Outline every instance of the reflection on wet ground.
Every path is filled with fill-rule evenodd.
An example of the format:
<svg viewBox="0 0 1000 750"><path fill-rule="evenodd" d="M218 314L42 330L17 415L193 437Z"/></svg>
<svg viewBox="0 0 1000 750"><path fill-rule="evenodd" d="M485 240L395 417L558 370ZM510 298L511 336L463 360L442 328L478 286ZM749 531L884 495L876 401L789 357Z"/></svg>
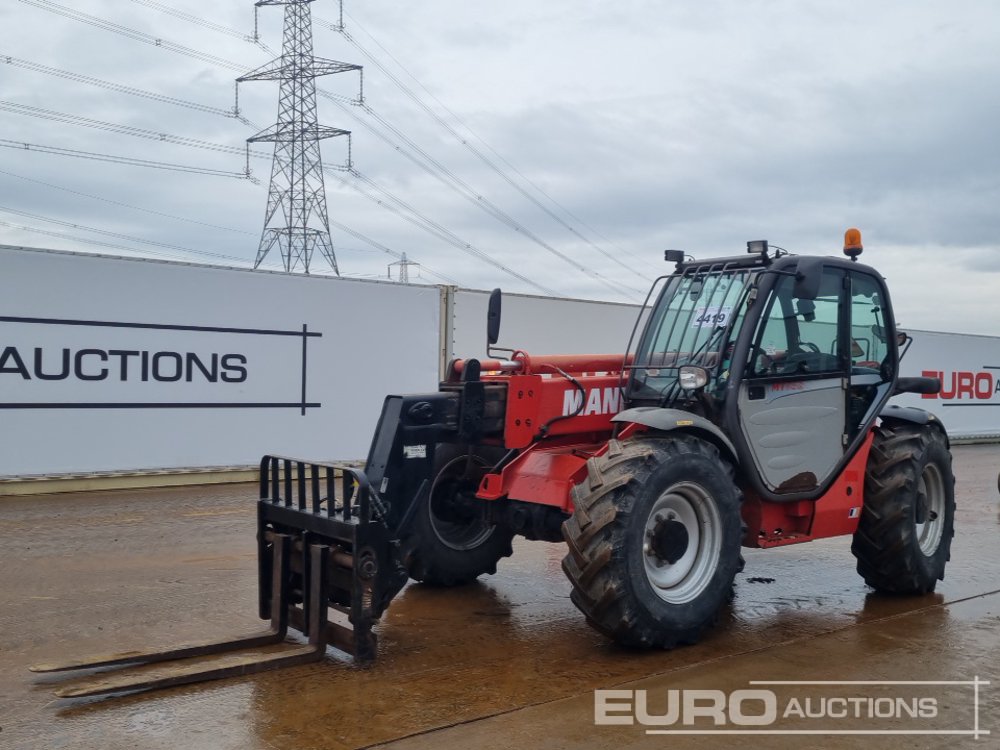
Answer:
<svg viewBox="0 0 1000 750"><path fill-rule="evenodd" d="M456 591L409 586L391 606L380 627L380 659L374 667L359 671L331 655L325 662L252 677L90 703L53 700L50 682L27 674L27 664L80 654L223 636L256 628L253 487L237 486L0 500L0 564L5 575L0 597L0 738L5 748L155 748L220 749L357 747L397 741L403 746L657 746L668 738L645 736L639 727L593 727L594 688L743 688L749 680L931 680L1000 679L1000 523L996 481L1000 446L956 447L959 504L956 536L948 576L935 594L917 598L873 596L855 572L848 538L747 554L747 570L738 578L737 596L722 622L702 644L669 652L636 652L612 645L587 626L571 603L560 567L562 546L522 541L497 575ZM1000 686L983 691L980 721L1000 734ZM928 736L919 738L878 738L878 746L946 747L954 738ZM755 739L755 746L801 746L802 738L776 737ZM704 738L672 737L670 747L705 746ZM823 746L861 747L865 738L823 740ZM957 723L973 717L958 695L953 701Z"/></svg>

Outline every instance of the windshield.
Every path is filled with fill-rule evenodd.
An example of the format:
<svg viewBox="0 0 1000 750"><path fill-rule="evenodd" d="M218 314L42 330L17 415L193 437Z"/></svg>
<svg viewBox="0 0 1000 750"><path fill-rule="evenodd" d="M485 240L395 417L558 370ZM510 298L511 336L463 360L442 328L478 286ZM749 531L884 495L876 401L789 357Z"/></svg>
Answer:
<svg viewBox="0 0 1000 750"><path fill-rule="evenodd" d="M738 329L738 322L745 313L749 288L757 270L717 264L687 268L682 275L671 276L650 316L649 323L639 343L629 381L633 398L654 399L667 404L678 396L677 371L683 365L698 365L708 370L711 379L707 391L716 388L727 373L730 331Z"/></svg>

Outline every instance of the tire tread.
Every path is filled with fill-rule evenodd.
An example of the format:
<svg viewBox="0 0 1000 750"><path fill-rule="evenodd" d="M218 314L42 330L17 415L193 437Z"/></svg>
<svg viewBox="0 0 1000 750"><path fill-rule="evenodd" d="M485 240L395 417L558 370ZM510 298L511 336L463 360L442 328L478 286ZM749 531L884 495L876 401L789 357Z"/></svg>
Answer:
<svg viewBox="0 0 1000 750"><path fill-rule="evenodd" d="M852 543L852 552L857 559L857 570L868 585L882 592L918 594L930 593L944 576L943 563L938 570L933 570L924 560L914 537L913 504L922 469L937 451L934 446L944 447L947 454L947 471L943 472L945 487L946 518L940 544L944 547L944 561L950 560L950 544L954 534L953 517L955 506L953 492L954 477L946 441L940 430L933 426L904 423L884 423L876 428L866 471L864 501L861 518Z"/></svg>
<svg viewBox="0 0 1000 750"><path fill-rule="evenodd" d="M587 478L571 491L575 512L561 527L569 550L562 563L563 570L572 585L571 600L584 613L589 624L600 632L625 645L644 647L672 648L679 644L696 643L715 623L719 612L694 627L677 630L666 629L642 614L629 595L622 562L626 555L624 526L635 502L636 491L663 462L675 461L686 454L694 454L720 466L731 483L734 469L713 444L689 435L673 435L665 439L622 441L612 440L605 454L589 459ZM742 496L733 483L733 501L737 508ZM726 600L731 599L731 582Z"/></svg>

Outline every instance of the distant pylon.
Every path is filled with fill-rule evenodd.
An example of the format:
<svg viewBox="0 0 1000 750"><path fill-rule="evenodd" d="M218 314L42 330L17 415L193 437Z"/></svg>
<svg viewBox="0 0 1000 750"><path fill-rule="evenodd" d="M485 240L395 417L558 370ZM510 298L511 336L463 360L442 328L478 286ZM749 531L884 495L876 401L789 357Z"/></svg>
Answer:
<svg viewBox="0 0 1000 750"><path fill-rule="evenodd" d="M409 275L408 270L409 266L418 266L419 263L408 260L406 253L404 251L400 260L392 263L388 264L387 268L388 274L388 278L392 279L392 268L395 266L399 266L399 283L409 283Z"/></svg>
<svg viewBox="0 0 1000 750"><path fill-rule="evenodd" d="M237 83L256 80L280 80L279 110L276 124L247 139L248 143L274 142L274 157L263 231L254 265L256 269L275 245L279 247L286 273L294 271L301 266L308 275L313 251L318 248L339 276L339 271L331 240L319 141L330 137L350 135L350 131L318 125L315 77L349 71L361 71L361 66L313 57L311 0L258 0L254 7L285 5L282 56L237 79Z"/></svg>

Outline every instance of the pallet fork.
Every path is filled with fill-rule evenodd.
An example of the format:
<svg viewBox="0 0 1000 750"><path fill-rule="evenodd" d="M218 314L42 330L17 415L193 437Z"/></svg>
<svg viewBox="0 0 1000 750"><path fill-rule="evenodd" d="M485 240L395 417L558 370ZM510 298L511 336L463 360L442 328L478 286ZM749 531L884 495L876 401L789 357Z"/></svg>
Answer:
<svg viewBox="0 0 1000 750"><path fill-rule="evenodd" d="M58 688L54 693L61 698L76 698L155 689L249 674L322 660L329 645L349 654L359 666L371 663L377 654L377 639L371 628L407 579L396 546L382 520L387 510L370 488L363 472L349 467L304 462L276 456L265 456L261 463L258 532L259 613L262 619L270 619L269 629L230 639L183 644L165 649L122 652L30 667L36 674L123 667L122 671L92 675L89 679ZM308 644L285 641L290 628L308 637ZM330 609L347 617L347 625L330 620ZM254 650L278 646L264 653Z"/></svg>

